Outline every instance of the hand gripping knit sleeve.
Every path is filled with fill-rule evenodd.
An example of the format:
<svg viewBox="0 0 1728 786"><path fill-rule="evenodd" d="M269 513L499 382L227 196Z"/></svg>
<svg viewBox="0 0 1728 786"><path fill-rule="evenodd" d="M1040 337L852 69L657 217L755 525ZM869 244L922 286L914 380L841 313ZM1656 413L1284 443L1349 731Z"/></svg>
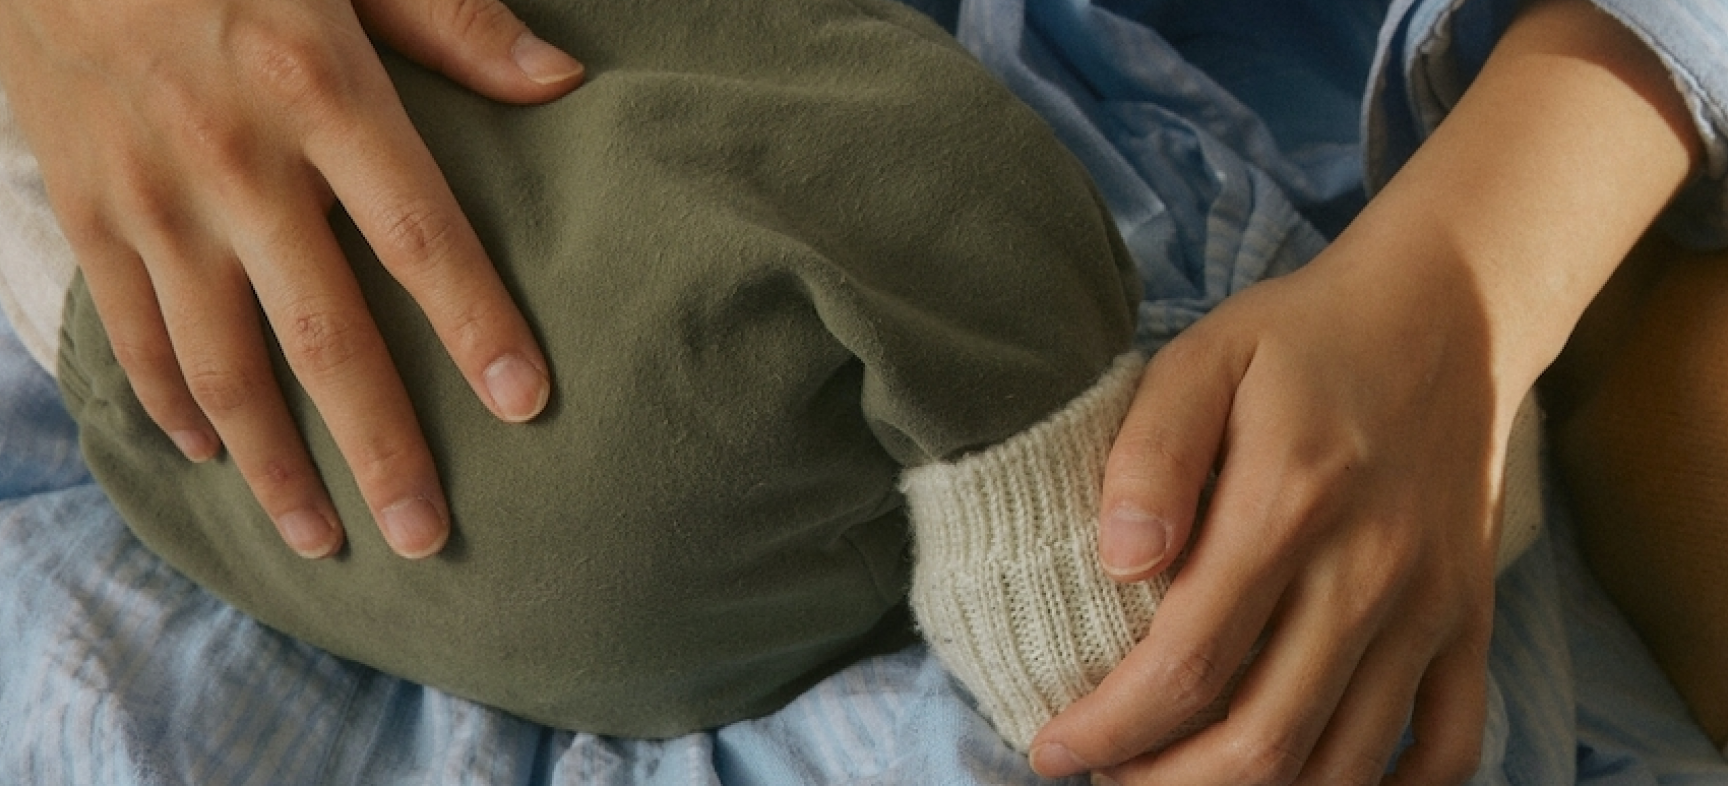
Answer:
<svg viewBox="0 0 1728 786"><path fill-rule="evenodd" d="M1097 559L1099 496L1108 451L1138 386L1144 358L1132 353L1120 357L1100 380L1055 415L997 445L954 461L926 465L906 472L901 483L910 507L915 553L911 602L920 630L941 661L972 694L982 712L1011 746L1024 753L1038 730L1063 708L1091 692L1146 634L1154 614L1180 564L1147 581L1125 584L1112 580ZM1503 570L1532 543L1542 527L1539 411L1529 398L1518 411L1508 451L1497 570ZM1157 747L1161 748L1222 719L1245 662L1217 699L1170 733Z"/></svg>

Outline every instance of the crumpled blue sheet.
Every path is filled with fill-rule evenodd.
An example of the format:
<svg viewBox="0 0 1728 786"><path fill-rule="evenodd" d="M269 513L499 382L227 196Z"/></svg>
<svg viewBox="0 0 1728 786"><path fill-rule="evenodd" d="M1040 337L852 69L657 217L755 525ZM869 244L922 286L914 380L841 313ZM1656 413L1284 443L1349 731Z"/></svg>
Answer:
<svg viewBox="0 0 1728 786"><path fill-rule="evenodd" d="M1035 784L1022 758L1006 749L922 646L860 663L827 680L776 715L670 741L619 740L554 731L348 663L265 629L197 589L134 541L76 459L75 436L45 375L30 364L8 329L0 330L0 783L39 784L588 784ZM1095 175L1149 283L1140 341L1153 348L1235 291L1311 258L1357 186L1340 169L1355 137L1306 116L1289 123L1255 96L1252 63L1215 81L1195 67L1257 4L1286 0L1222 0L1210 17L1184 15L1181 1L1092 3L1075 0L932 0L920 4L951 20L961 40L1046 118ZM1631 630L1590 580L1570 542L1566 514L1555 499L1550 532L1500 580L1491 664L1492 703L1479 784L1728 783L1728 766L1693 724ZM1306 81L1336 109L1338 69L1367 68L1353 56L1315 69ZM1368 11L1343 17L1340 41L1359 41L1377 21L1374 0L1358 0ZM1238 46L1235 57L1264 52L1292 74L1310 66L1294 49ZM1163 13L1189 23L1173 41L1153 31Z"/></svg>
<svg viewBox="0 0 1728 786"><path fill-rule="evenodd" d="M553 730L347 662L265 628L194 586L135 540L77 458L76 433L47 375L30 360L5 320L0 319L0 785L83 786L484 784L597 786L735 784L1045 784L996 735L922 646L859 663L820 683L775 715L666 741L622 740Z"/></svg>

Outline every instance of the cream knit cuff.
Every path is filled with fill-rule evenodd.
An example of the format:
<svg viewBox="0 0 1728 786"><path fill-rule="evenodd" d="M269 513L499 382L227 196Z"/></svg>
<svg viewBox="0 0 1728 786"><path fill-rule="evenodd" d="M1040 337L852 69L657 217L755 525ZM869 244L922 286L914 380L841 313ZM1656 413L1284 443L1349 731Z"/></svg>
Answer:
<svg viewBox="0 0 1728 786"><path fill-rule="evenodd" d="M1120 357L1095 385L1050 418L1000 444L951 462L907 470L902 481L912 524L915 557L910 602L923 635L942 662L977 700L979 708L1012 747L1025 752L1037 730L1060 710L1093 690L1146 632L1173 570L1140 584L1118 584L1103 572L1096 555L1100 487L1110 446L1138 386L1144 358L1134 352ZM1518 416L1510 451L1499 567L1505 567L1534 540L1541 527L1539 413L1528 399ZM1234 681L1215 702L1167 736L1165 744L1188 735L1225 716Z"/></svg>

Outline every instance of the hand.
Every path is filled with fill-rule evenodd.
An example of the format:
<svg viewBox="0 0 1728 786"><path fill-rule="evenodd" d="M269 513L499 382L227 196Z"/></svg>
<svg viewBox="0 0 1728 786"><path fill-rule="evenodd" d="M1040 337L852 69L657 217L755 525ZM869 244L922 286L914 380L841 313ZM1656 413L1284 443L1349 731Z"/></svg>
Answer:
<svg viewBox="0 0 1728 786"><path fill-rule="evenodd" d="M497 0L0 0L0 78L43 172L52 205L78 260L120 362L147 412L191 460L208 460L225 447L290 547L309 558L336 552L344 532L272 377L258 306L278 337L291 368L317 405L393 550L409 558L435 554L448 536L447 504L413 410L327 221L328 210L339 199L391 273L418 302L480 399L503 421L531 420L543 407L550 392L546 361L402 107L366 31L491 98L521 103L548 101L578 86L581 64L535 37Z"/></svg>
<svg viewBox="0 0 1728 786"><path fill-rule="evenodd" d="M1164 569L1193 534L1192 551L1159 609L1146 638L1094 693L1055 718L1033 742L1033 764L1047 776L1100 768L1123 784L1378 783L1414 707L1415 745L1400 760L1400 782L1461 782L1474 771L1484 719L1499 487L1511 412L1497 412L1479 306L1469 288L1396 271L1403 280L1375 278L1342 243L1298 273L1253 287L1195 325L1154 358L1111 455L1102 502L1101 559L1115 578L1140 581ZM1219 694L1258 641L1262 646L1239 685L1226 720L1160 753L1150 747ZM1197 533L1193 516L1212 470L1217 482Z"/></svg>
<svg viewBox="0 0 1728 786"><path fill-rule="evenodd" d="M1033 741L1033 765L1049 776L1100 768L1124 784L1374 783L1409 720L1416 743L1400 756L1393 783L1448 783L1469 777L1480 751L1502 463L1517 405L1560 349L1589 301L1701 159L1701 140L1664 65L1631 32L1584 0L1540 0L1525 4L1464 98L1330 249L1297 273L1250 288L1192 327L1155 357L1110 457L1101 505L1100 557L1125 581L1152 575L1187 544L1191 552L1142 641L1096 691L1053 719ZM1260 649L1236 689L1227 719L1159 753L1148 747L1219 693L1257 642ZM1192 519L1210 471L1217 482L1197 533Z"/></svg>

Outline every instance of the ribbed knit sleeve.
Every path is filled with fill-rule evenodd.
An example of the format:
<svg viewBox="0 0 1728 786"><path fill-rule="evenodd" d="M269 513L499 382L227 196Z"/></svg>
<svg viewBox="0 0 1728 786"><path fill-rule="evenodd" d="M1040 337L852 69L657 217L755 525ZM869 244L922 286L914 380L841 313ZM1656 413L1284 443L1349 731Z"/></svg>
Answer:
<svg viewBox="0 0 1728 786"><path fill-rule="evenodd" d="M1133 397L1144 361L1139 354L1123 355L1094 387L1049 419L1003 443L960 460L910 470L903 481L914 529L915 558L911 603L925 638L946 667L971 691L986 716L1013 747L1024 751L1039 728L1059 710L1090 692L1145 635L1159 601L1169 586L1170 573L1136 584L1115 583L1096 563L1099 485L1111 443ZM1221 717L1225 706L1221 701L1188 722L1175 736L1183 736Z"/></svg>

